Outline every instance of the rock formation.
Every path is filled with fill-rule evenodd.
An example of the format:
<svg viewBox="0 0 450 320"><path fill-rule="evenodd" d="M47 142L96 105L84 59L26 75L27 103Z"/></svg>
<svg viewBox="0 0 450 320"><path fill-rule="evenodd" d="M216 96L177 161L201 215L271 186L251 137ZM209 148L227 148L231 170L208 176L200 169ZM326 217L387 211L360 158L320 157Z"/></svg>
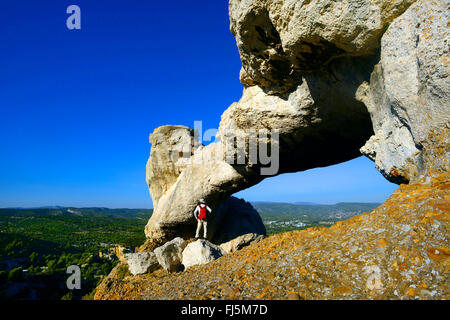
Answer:
<svg viewBox="0 0 450 320"><path fill-rule="evenodd" d="M147 163L146 174L146 180L147 180L154 207L157 207L158 201L161 197L176 181L181 172L186 166L189 159L192 154L193 142L193 130L185 126L167 125L156 129L149 139L152 145L151 154Z"/></svg>
<svg viewBox="0 0 450 320"><path fill-rule="evenodd" d="M331 0L309 1L283 0L230 0L229 9L231 25L230 29L236 39L242 63L240 78L245 87L258 86L270 94L292 91L305 81L310 82L304 75L310 72L314 74L313 78L327 80L327 75L321 78L321 73L334 72L325 68L331 61L346 57L358 57L372 55L378 51L380 38L387 25L403 12L415 0L378 0L374 1L360 0L351 0L335 1ZM336 76L338 82L345 79ZM320 96L326 96L323 92ZM313 73L320 70L323 72Z"/></svg>
<svg viewBox="0 0 450 320"><path fill-rule="evenodd" d="M154 249L154 251L148 252L128 253L124 255L124 262L128 265L128 269L133 276L141 274L148 274L153 272L161 267L168 272L175 272L182 271L194 265L201 264L205 264L214 260L237 248L238 245L242 243L246 245L255 240L255 236L262 238L262 235L252 234L248 235L256 235L252 237L247 236L237 238L241 241L235 242L234 246L227 242L226 247L231 250L226 251L221 247L214 244L205 239L200 239L189 243L179 237L167 242L163 245Z"/></svg>
<svg viewBox="0 0 450 320"><path fill-rule="evenodd" d="M223 181L235 180L240 181L243 177L224 161L217 158L214 154L210 157L204 157L209 161L205 163L194 157L206 154L206 150L214 151L217 144L205 147L199 144L195 138L193 129L183 126L163 126L156 129L150 137L152 145L151 154L147 166L147 180L154 205L154 212L145 230L148 237L159 245L176 236L191 238L195 230L196 221L193 217L194 208L200 198L207 192L212 196L204 197L213 210L208 227L208 238L215 243L226 242L238 236L248 233L253 233L265 235L266 231L262 221L256 210L248 203L233 197L229 197L230 193ZM221 232L216 232L219 225ZM245 181L238 184L242 186ZM190 205L185 207L187 201Z"/></svg>
<svg viewBox="0 0 450 320"><path fill-rule="evenodd" d="M286 299L293 295L306 299L450 299L448 284L450 253L448 234L450 193L449 172L430 177L425 177L410 184L402 184L386 202L371 212L358 215L329 227L310 228L273 235L233 253L225 255L205 265L195 265L175 275L164 272L138 276L120 280L111 275L96 290L96 299Z"/></svg>
<svg viewBox="0 0 450 320"><path fill-rule="evenodd" d="M182 271L182 266L181 262L182 260L182 253L184 249L187 245L186 241L179 237L167 242L163 245L155 249L154 253L158 262L166 271L171 272Z"/></svg>
<svg viewBox="0 0 450 320"><path fill-rule="evenodd" d="M226 253L229 253L234 252L244 247L253 243L255 243L263 239L263 236L259 234L252 233L248 233L241 236L239 236L227 242L222 243L220 246Z"/></svg>
<svg viewBox="0 0 450 320"><path fill-rule="evenodd" d="M147 180L155 206L153 214L145 230L149 239L163 241L192 228L191 215L197 200L204 197L214 210L234 193L258 183L268 176L335 164L360 156L360 150L376 162L377 167L386 178L397 183L412 181L425 173L428 167L448 170L448 117L449 113L447 6L445 1L428 2L407 0L387 1L332 1L230 0L231 31L235 36L242 62L241 81L244 85L243 97L223 113L215 143L204 146L198 143L192 130L186 127L168 126L158 127L151 136L152 149L147 170ZM260 159L252 158L251 146L278 151L279 157L275 172L263 173L267 167ZM179 158L167 161L167 150ZM242 151L235 147L240 141L245 146ZM175 128L182 129L182 133L173 134ZM166 155L158 157L162 150ZM258 134L265 129L266 135Z"/></svg>
<svg viewBox="0 0 450 320"><path fill-rule="evenodd" d="M449 146L448 135L450 112L449 54L448 13L449 1L419 1L391 24L381 39L381 57L371 76L370 83L362 85L359 89L357 96L367 107L370 112L375 133L361 150L365 154L375 161L378 170L390 181L398 183L406 183L429 170L449 170Z"/></svg>
<svg viewBox="0 0 450 320"><path fill-rule="evenodd" d="M99 252L99 257L113 261L115 260L119 260L121 262L125 262L125 255L132 252L131 249L119 244L115 246Z"/></svg>
<svg viewBox="0 0 450 320"><path fill-rule="evenodd" d="M199 239L199 240L189 243L183 251L182 256L182 263L185 268L186 269L195 265L204 264L215 260L218 258L222 257L225 253L222 248L213 244L207 240Z"/></svg>
<svg viewBox="0 0 450 320"><path fill-rule="evenodd" d="M141 253L128 253L124 255L124 259L128 265L129 272L133 275L142 274L154 271L159 265L156 256L153 252L145 252Z"/></svg>
<svg viewBox="0 0 450 320"><path fill-rule="evenodd" d="M448 240L449 166L450 65L448 24L449 2L444 0L339 0L229 0L230 30L235 37L242 64L240 79L244 87L242 98L223 112L215 143L203 146L193 129L180 126L164 126L156 129L150 137L152 148L147 170L147 180L154 205L154 212L145 229L146 237L157 244L177 236L191 235L194 223L192 213L198 200L203 197L219 216L239 201L229 196L258 183L268 176L340 163L364 154L375 161L376 168L389 180L402 185L381 207L370 213L352 218L329 228L313 228L270 237L204 266L193 266L176 278L153 278L131 285L138 294L128 292L129 285L111 278L103 282L96 295L97 299L131 298L145 299L166 298L283 298L293 295L308 299L327 298L376 299L448 299L448 262L450 252ZM270 159L253 155L255 147L280 156ZM198 281L199 268L205 268L201 287L189 287ZM214 234L215 240L224 245L230 241ZM241 230L239 237L255 231ZM282 269L285 276L272 272ZM181 294L175 289L186 288ZM242 211L251 212L250 206Z"/></svg>
<svg viewBox="0 0 450 320"><path fill-rule="evenodd" d="M247 234L252 234L263 237L266 233L266 230L262 220L258 213L251 204L242 199L239 199L235 197L230 197L223 203L219 207L216 214L213 218L208 229L211 234L211 242L218 244L222 244ZM244 245L248 244L255 239L245 237L240 239Z"/></svg>

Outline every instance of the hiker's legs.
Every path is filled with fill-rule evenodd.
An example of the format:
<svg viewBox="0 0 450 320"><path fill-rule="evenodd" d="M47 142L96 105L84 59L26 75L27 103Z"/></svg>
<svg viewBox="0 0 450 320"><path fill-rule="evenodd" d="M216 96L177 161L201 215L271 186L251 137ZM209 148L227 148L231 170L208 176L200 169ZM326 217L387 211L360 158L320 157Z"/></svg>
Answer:
<svg viewBox="0 0 450 320"><path fill-rule="evenodd" d="M204 234L203 238L206 239L207 237L207 221L203 221L203 230Z"/></svg>
<svg viewBox="0 0 450 320"><path fill-rule="evenodd" d="M195 238L198 238L199 236L200 230L202 225L202 221L200 220L198 220L197 227L196 231Z"/></svg>

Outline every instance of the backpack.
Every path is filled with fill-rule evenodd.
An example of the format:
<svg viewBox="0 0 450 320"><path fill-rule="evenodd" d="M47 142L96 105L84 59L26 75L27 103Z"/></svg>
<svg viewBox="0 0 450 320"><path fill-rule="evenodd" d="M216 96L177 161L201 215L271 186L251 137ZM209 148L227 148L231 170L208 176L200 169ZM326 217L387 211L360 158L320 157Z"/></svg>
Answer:
<svg viewBox="0 0 450 320"><path fill-rule="evenodd" d="M207 218L207 206L205 205L199 205L200 211L199 216L198 214L198 219L201 220L206 220Z"/></svg>

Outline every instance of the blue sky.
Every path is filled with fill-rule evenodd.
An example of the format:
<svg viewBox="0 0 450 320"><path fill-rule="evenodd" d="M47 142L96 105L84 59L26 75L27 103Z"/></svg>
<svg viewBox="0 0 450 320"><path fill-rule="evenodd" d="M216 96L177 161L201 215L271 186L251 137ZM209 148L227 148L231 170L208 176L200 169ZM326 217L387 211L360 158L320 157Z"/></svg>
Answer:
<svg viewBox="0 0 450 320"><path fill-rule="evenodd" d="M152 206L145 181L145 166L149 153L148 135L158 126L166 124L181 124L193 127L194 120L203 120L203 128L217 128L223 111L242 94L242 86L239 81L240 60L234 39L229 30L228 1L147 1L137 0L41 1L3 0L0 15L0 207L57 205L70 206L145 207ZM359 158L340 165L267 179L259 185L238 194L248 200L307 201L330 203L341 201L382 201L397 187L385 180L368 159ZM81 30L67 30L66 25L66 9L71 3L81 7Z"/></svg>

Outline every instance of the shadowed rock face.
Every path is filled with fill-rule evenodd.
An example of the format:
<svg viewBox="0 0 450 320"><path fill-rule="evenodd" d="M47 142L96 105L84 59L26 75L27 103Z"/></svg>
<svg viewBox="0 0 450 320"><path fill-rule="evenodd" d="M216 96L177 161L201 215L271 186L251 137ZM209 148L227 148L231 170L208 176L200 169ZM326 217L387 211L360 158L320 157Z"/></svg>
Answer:
<svg viewBox="0 0 450 320"><path fill-rule="evenodd" d="M391 181L401 183L415 179L432 168L448 171L448 156L448 117L449 113L448 62L448 34L445 27L447 7L446 1L419 1L407 9L413 1L374 1L358 0L348 1L230 0L231 30L236 38L242 62L241 81L245 86L240 102L233 103L222 115L216 142L206 146L198 145L190 128L178 126L162 126L151 135L152 150L147 169L147 180L154 204L154 212L144 231L149 239L162 242L178 235L191 236L194 224L192 213L198 200L204 198L214 211L234 193L256 184L268 176L263 173L264 165L251 159L250 140L271 150L279 150L279 162L273 175L335 164L360 156L360 150L375 161L378 169ZM235 150L233 141L245 141L245 150L241 153ZM254 131L263 129L271 135L253 137ZM171 156L183 154L183 159ZM229 162L230 158L241 162Z"/></svg>
<svg viewBox="0 0 450 320"><path fill-rule="evenodd" d="M208 228L209 230L209 237L213 243L223 244L244 235L251 234L265 236L266 234L266 230L262 220L257 211L253 208L251 204L242 199L239 199L235 197L230 197L220 205ZM254 241L253 237L249 242Z"/></svg>

